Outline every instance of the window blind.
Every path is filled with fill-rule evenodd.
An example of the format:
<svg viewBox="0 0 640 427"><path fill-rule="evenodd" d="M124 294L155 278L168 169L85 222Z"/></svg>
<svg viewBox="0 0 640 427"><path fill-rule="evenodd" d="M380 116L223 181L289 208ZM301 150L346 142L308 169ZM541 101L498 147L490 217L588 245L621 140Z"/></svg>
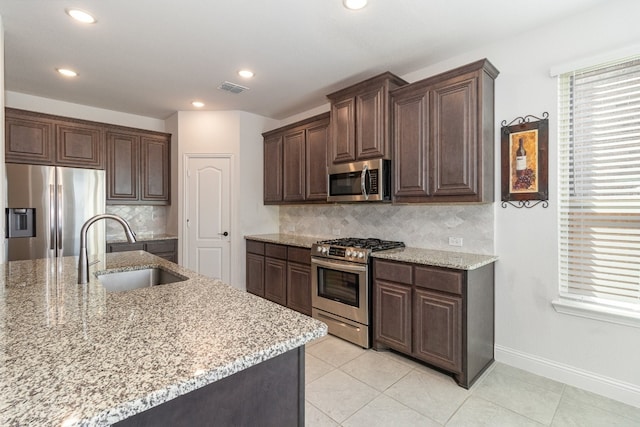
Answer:
<svg viewBox="0 0 640 427"><path fill-rule="evenodd" d="M623 61L562 74L559 79L559 177L560 295L590 302L640 310L640 56Z"/></svg>

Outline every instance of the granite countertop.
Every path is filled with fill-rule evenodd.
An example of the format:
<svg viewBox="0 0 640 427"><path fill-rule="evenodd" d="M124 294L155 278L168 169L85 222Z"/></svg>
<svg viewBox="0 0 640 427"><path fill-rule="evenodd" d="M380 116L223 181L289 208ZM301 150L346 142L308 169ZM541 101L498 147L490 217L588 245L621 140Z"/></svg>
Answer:
<svg viewBox="0 0 640 427"><path fill-rule="evenodd" d="M375 258L391 260L439 267L443 267L462 270L473 270L497 261L498 257L493 255L472 254L459 252L447 251L407 247L409 248L397 249L375 252L370 255Z"/></svg>
<svg viewBox="0 0 640 427"><path fill-rule="evenodd" d="M169 234L163 233L137 233L136 236L137 241L151 241L158 240L177 239L177 236ZM115 238L108 238L106 241L107 244L112 243L125 243L128 241L122 232L122 235Z"/></svg>
<svg viewBox="0 0 640 427"><path fill-rule="evenodd" d="M89 259L100 261L90 267L91 279L87 285L77 285L77 257L9 262L0 266L0 425L58 426L93 425L108 425L291 350L327 333L326 324L232 287L217 280L210 279L143 251L122 253L104 254ZM108 294L93 273L99 270L124 271L147 266L157 266L190 278L183 282Z"/></svg>
<svg viewBox="0 0 640 427"><path fill-rule="evenodd" d="M408 247L406 248L375 252L371 253L371 257L419 264L465 270L473 270L498 260L497 256L438 250ZM330 239L333 237L324 237L284 234L277 234L269 234L245 236L245 239L295 246L310 248L312 244L320 240Z"/></svg>
<svg viewBox="0 0 640 427"><path fill-rule="evenodd" d="M331 239L331 237L323 236L311 236L277 233L272 234L250 235L245 236L245 239L278 244L307 248L311 248L312 244L320 240L324 240Z"/></svg>

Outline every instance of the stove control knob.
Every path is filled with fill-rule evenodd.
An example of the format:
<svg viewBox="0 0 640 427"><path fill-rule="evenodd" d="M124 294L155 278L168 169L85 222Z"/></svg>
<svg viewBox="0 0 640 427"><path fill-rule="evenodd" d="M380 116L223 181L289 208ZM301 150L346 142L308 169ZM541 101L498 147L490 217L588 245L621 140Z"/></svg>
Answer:
<svg viewBox="0 0 640 427"><path fill-rule="evenodd" d="M358 254L358 258L362 259L364 258L364 254L363 252L359 252Z"/></svg>
<svg viewBox="0 0 640 427"><path fill-rule="evenodd" d="M345 256L347 257L351 257L353 254L354 253L350 250L346 250L345 252Z"/></svg>
<svg viewBox="0 0 640 427"><path fill-rule="evenodd" d="M316 248L317 252L322 253L323 251L323 247L319 246Z"/></svg>
<svg viewBox="0 0 640 427"><path fill-rule="evenodd" d="M327 254L329 251L330 250L326 247L322 247L322 252L323 254Z"/></svg>

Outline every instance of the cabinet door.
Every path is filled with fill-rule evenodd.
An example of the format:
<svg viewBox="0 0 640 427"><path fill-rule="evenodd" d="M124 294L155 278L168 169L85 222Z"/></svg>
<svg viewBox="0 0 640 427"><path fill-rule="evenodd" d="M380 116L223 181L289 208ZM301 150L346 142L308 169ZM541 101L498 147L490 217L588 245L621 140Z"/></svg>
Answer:
<svg viewBox="0 0 640 427"><path fill-rule="evenodd" d="M289 262L287 265L287 307L307 315L311 316L312 307L311 304L311 269L310 265L301 264Z"/></svg>
<svg viewBox="0 0 640 427"><path fill-rule="evenodd" d="M61 122L55 124L56 132L56 161L57 165L85 168L104 169L104 154L103 131L100 127L91 125L71 122Z"/></svg>
<svg viewBox="0 0 640 427"><path fill-rule="evenodd" d="M331 109L331 154L333 163L339 163L353 161L356 159L355 126L355 98L352 97L332 104Z"/></svg>
<svg viewBox="0 0 640 427"><path fill-rule="evenodd" d="M386 133L387 126L386 122L387 118L386 109L388 108L387 99L385 92L385 87L380 87L359 95L356 98L356 155L358 159L377 158L386 156L388 152L387 148L388 140Z"/></svg>
<svg viewBox="0 0 640 427"><path fill-rule="evenodd" d="M376 280L374 284L374 341L410 355L412 342L411 331L412 326L411 323L412 312L411 301L411 287L403 285Z"/></svg>
<svg viewBox="0 0 640 427"><path fill-rule="evenodd" d="M306 200L321 200L326 201L327 197L327 166L329 142L329 120L324 120L321 122L311 126L307 129L306 138Z"/></svg>
<svg viewBox="0 0 640 427"><path fill-rule="evenodd" d="M429 181L429 139L430 135L429 122L429 91L422 90L418 93L393 100L394 120L393 142L394 146L394 197L426 197L430 196Z"/></svg>
<svg viewBox="0 0 640 427"><path fill-rule="evenodd" d="M107 203L111 203L115 204L126 201L130 202L139 200L139 171L138 167L139 161L139 139L138 135L108 131L106 135L107 145L107 167L106 171L107 181Z"/></svg>
<svg viewBox="0 0 640 427"><path fill-rule="evenodd" d="M168 239L166 240L160 240L150 241L146 242L145 250L150 253L173 262L177 262L177 239Z"/></svg>
<svg viewBox="0 0 640 427"><path fill-rule="evenodd" d="M264 139L264 193L263 197L265 203L281 202L283 199L283 186L282 182L283 170L283 165L282 160L283 156L282 147L282 135L277 135Z"/></svg>
<svg viewBox="0 0 640 427"><path fill-rule="evenodd" d="M112 243L107 245L107 252L123 252L130 251L145 250L145 242L136 242L134 243Z"/></svg>
<svg viewBox="0 0 640 427"><path fill-rule="evenodd" d="M414 313L413 336L414 347L413 356L445 369L456 372L462 372L462 355L461 351L462 339L462 299L422 289L416 289L414 297Z"/></svg>
<svg viewBox="0 0 640 427"><path fill-rule="evenodd" d="M52 121L34 115L24 114L6 108L5 127L5 161L12 163L47 164L53 164L54 158L54 126Z"/></svg>
<svg viewBox="0 0 640 427"><path fill-rule="evenodd" d="M264 297L265 287L264 289L265 260L264 256L250 253L246 253L246 291L259 296Z"/></svg>
<svg viewBox="0 0 640 427"><path fill-rule="evenodd" d="M434 87L432 110L433 118L431 148L433 179L433 196L472 196L478 194L478 163L477 114L477 77L473 74L461 77Z"/></svg>
<svg viewBox="0 0 640 427"><path fill-rule="evenodd" d="M140 199L146 202L150 202L154 204L168 204L170 200L169 193L170 169L170 142L168 138L163 138L144 135L140 140L141 178Z"/></svg>
<svg viewBox="0 0 640 427"><path fill-rule="evenodd" d="M286 266L287 262L284 260L266 257L265 258L264 297L272 301L286 306Z"/></svg>
<svg viewBox="0 0 640 427"><path fill-rule="evenodd" d="M283 137L283 201L304 201L306 188L305 183L305 129L300 129L285 134Z"/></svg>

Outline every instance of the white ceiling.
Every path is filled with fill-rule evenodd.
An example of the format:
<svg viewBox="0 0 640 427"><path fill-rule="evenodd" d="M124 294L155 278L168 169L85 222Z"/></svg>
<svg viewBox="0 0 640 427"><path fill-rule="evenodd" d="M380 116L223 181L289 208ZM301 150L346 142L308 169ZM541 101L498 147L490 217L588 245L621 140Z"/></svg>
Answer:
<svg viewBox="0 0 640 427"><path fill-rule="evenodd" d="M278 119L324 104L326 94L387 70L401 76L485 44L562 19L607 0L371 0L365 9L356 12L344 9L340 0L1 0L0 10L5 30L5 90L163 119L177 111L192 110L191 100L202 99L210 110L240 110ZM68 7L80 8L93 13L99 22L91 25L78 24L64 13ZM250 87L249 91L236 95L216 89L224 80ZM53 69L67 66L78 71L80 75L72 80L59 76ZM257 74L252 80L244 80L235 74L242 68L250 68Z"/></svg>

